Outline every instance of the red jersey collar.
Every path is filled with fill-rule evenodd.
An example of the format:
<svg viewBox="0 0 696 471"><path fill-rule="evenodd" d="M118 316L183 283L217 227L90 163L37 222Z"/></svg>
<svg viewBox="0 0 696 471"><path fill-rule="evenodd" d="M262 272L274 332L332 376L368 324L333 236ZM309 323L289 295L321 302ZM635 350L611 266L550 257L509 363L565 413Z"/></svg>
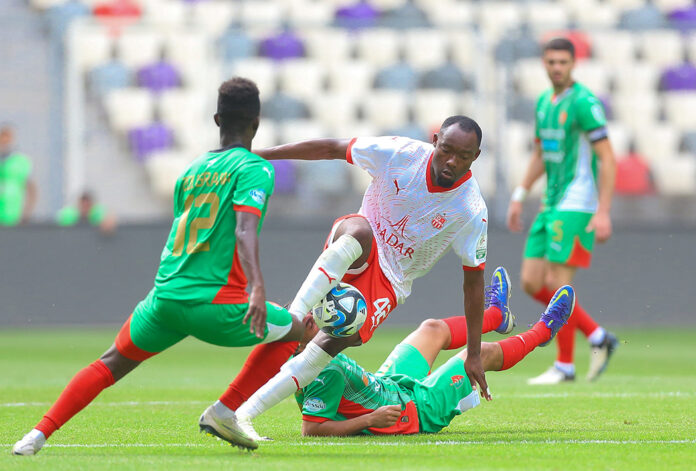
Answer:
<svg viewBox="0 0 696 471"><path fill-rule="evenodd" d="M453 190L459 187L465 182L472 177L471 169L466 173L450 187L445 187L439 186L432 181L431 172L431 168L434 151L430 154L427 164L426 169L426 182L428 191L431 193L445 192Z"/></svg>

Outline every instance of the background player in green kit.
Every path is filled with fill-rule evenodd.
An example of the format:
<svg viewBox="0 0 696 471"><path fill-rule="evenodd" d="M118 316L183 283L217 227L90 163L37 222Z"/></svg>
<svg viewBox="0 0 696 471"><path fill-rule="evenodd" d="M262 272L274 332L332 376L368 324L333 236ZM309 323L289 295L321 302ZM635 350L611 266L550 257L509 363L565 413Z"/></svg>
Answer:
<svg viewBox="0 0 696 471"><path fill-rule="evenodd" d="M48 437L88 404L105 388L111 386L146 359L170 347L189 335L212 344L224 346L244 346L279 340L301 340L305 329L302 321L293 317L284 308L266 302L264 283L259 264L258 235L274 185L273 167L265 160L249 151L259 123L259 91L254 83L241 77L223 83L219 89L217 112L214 118L220 129L220 149L208 152L195 159L177 181L174 193L174 222L162 254L154 287L125 323L112 346L96 361L78 373L36 427L13 446L13 454L32 455L39 451ZM235 428L234 413L218 400L204 412L199 421L200 429L229 441L233 435L248 448L256 448L256 444Z"/></svg>
<svg viewBox="0 0 696 471"><path fill-rule="evenodd" d="M363 433L372 434L397 434L434 433L449 425L453 418L480 403L478 394L474 391L464 368L467 350L462 350L430 374L431 368L440 351L451 348L454 336L451 327L455 322L465 329L466 323L464 316L454 318L426 320L394 349L375 374L368 372L341 352L325 367L316 379L296 395L303 414L302 434L316 436L345 436ZM556 292L539 321L527 331L498 342L481 344L481 357L485 371L497 371L511 368L537 347L548 344L571 314L574 302L574 292L570 286L563 286ZM492 304L503 310L508 310L509 290L500 290L494 273L492 284ZM486 319L491 311L484 314L484 333L495 328ZM499 279L508 279L503 267L495 269L503 275Z"/></svg>
<svg viewBox="0 0 696 471"><path fill-rule="evenodd" d="M521 218L523 201L534 182L545 174L547 183L542 207L530 229L524 254L521 277L523 289L538 301L546 304L559 286L571 283L578 267L589 268L595 238L599 243L608 240L612 232L610 210L615 178L615 160L607 132L605 115L601 102L584 86L574 81L572 77L575 56L574 45L568 39L558 38L550 41L544 48L543 61L553 87L540 95L536 110L536 136L534 152L522 182L513 192L507 216L508 227L517 233L522 230ZM557 336L558 354L556 363L543 374L530 380L529 384L554 384L575 379L573 356L575 328L579 328L588 338L592 347L590 367L587 378L593 381L603 372L618 342L614 335L606 331L595 322L580 305L576 305L575 310L566 327Z"/></svg>

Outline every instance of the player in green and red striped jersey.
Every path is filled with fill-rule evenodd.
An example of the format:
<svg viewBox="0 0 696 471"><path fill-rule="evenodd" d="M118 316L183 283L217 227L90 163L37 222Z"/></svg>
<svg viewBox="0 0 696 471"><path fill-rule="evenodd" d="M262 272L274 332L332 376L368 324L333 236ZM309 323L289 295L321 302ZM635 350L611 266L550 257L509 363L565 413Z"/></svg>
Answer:
<svg viewBox="0 0 696 471"><path fill-rule="evenodd" d="M435 433L448 426L455 416L480 404L479 396L473 389L464 367L467 351L462 350L430 374L433 363L441 350L452 349L459 339L466 339L466 322L464 316L445 319L430 319L425 321L395 348L375 374L370 373L341 352L323 369L316 379L295 395L303 415L302 434L316 436L344 436L358 434L396 434ZM538 346L547 345L566 322L572 311L575 298L573 288L565 285L556 292L539 321L527 331L497 342L481 344L481 358L485 371L496 371L510 369ZM507 310L509 291L501 289L494 272L492 287L493 305ZM494 318L488 310L483 319L484 333L497 328L487 320ZM498 280L508 280L504 268L500 267L495 270L503 275ZM455 324L465 332L454 333L451 327Z"/></svg>
<svg viewBox="0 0 696 471"><path fill-rule="evenodd" d="M259 91L254 83L240 77L222 83L219 89L217 113L214 118L220 129L220 149L207 152L195 159L177 181L174 192L174 222L162 254L154 287L124 324L111 347L96 361L78 373L36 427L14 445L13 454L32 455L39 451L48 437L88 404L104 389L112 385L148 358L170 347L189 335L212 344L224 346L246 346L283 340L263 358L266 364L274 373L289 357L306 331L303 322L281 307L267 302L258 256L258 235L274 185L274 172L270 163L249 151L259 123ZM224 439L249 448L256 448L256 444L237 429L234 414L226 405L225 395L203 412L199 424L201 429Z"/></svg>

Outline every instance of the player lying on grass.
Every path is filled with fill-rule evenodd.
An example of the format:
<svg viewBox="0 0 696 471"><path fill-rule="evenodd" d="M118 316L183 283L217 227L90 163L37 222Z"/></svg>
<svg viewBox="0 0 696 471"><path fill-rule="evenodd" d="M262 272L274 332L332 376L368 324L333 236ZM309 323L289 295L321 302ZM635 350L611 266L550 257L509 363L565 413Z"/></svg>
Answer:
<svg viewBox="0 0 696 471"><path fill-rule="evenodd" d="M458 323L465 329L466 324L464 316L442 320L430 319L425 321L394 349L376 373L369 373L344 354L339 354L326 366L315 380L295 395L303 413L302 434L313 436L345 436L359 434L397 434L434 433L449 425L455 416L478 405L480 401L467 376L464 366L468 350L462 350L430 374L433 363L441 350L449 349L454 341L450 325ZM511 368L538 346L547 345L569 318L575 302L574 290L569 286L563 286L554 295L540 319L530 330L494 343L482 342L481 357L485 371L499 371ZM488 311L484 318L484 326L490 326ZM493 329L484 327L484 333ZM497 268L496 273L505 269Z"/></svg>
<svg viewBox="0 0 696 471"><path fill-rule="evenodd" d="M223 83L219 89L217 113L214 118L220 129L220 149L208 152L194 160L176 183L174 194L174 220L170 234L162 253L154 289L139 303L118 334L113 345L95 362L78 372L40 422L12 448L15 455L33 455L39 451L49 436L85 407L103 390L112 385L148 358L170 347L189 335L212 344L224 346L245 346L276 341L297 341L303 338L305 328L301 318L292 317L286 309L266 302L264 283L259 264L258 235L274 185L274 172L270 163L249 151L259 123L259 91L253 82L238 77ZM247 448L256 448L257 444L233 428L217 425L233 411L220 406L207 408L200 419L200 427L214 434L237 435L235 442ZM292 352L286 352L273 361L285 362Z"/></svg>

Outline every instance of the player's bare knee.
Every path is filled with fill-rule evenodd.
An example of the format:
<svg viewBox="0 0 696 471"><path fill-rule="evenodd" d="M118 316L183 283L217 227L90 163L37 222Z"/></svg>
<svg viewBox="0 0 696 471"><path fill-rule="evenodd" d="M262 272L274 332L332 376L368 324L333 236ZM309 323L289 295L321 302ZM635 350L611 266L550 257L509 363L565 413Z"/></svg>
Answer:
<svg viewBox="0 0 696 471"><path fill-rule="evenodd" d="M444 344L449 343L450 337L451 335L449 327L446 322L440 319L425 319L420 325L417 331L420 335L426 336L434 342L439 342Z"/></svg>
<svg viewBox="0 0 696 471"><path fill-rule="evenodd" d="M118 381L141 363L140 361L133 360L126 357L120 353L114 343L100 358L100 359L112 374L114 381Z"/></svg>
<svg viewBox="0 0 696 471"><path fill-rule="evenodd" d="M528 295L532 296L539 292L544 285L544 278L539 279L535 277L525 276L523 272L521 280L521 287Z"/></svg>

